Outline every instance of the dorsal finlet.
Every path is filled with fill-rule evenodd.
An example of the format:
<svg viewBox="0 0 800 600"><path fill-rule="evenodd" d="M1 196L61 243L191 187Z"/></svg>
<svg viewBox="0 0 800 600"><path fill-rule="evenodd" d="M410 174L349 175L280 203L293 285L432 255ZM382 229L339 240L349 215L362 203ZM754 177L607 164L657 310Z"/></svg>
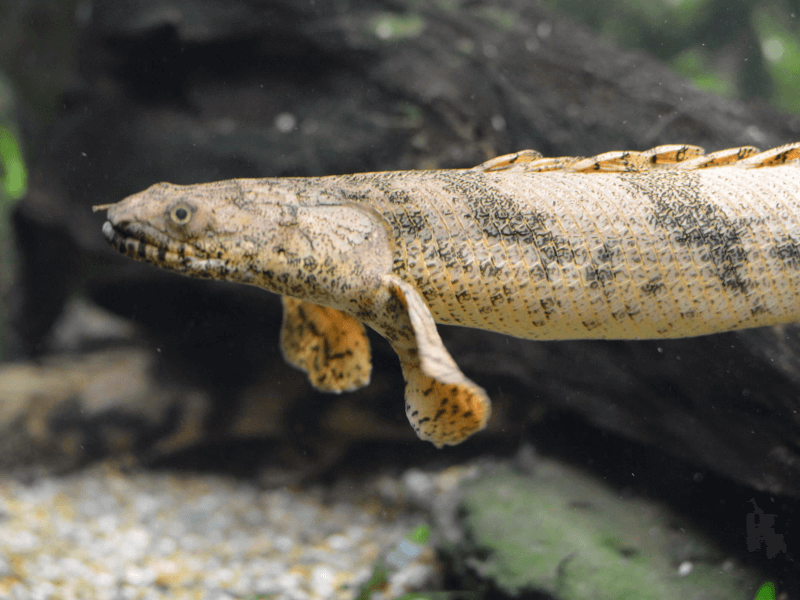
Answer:
<svg viewBox="0 0 800 600"><path fill-rule="evenodd" d="M676 169L685 170L691 170L730 165L734 164L758 153L759 149L752 146L744 146L740 147L732 148L722 150L681 162L681 163L675 166Z"/></svg>
<svg viewBox="0 0 800 600"><path fill-rule="evenodd" d="M498 156L476 166L472 170L487 172L490 171L502 171L518 165L529 163L543 157L540 152L533 150L525 150L514 153Z"/></svg>
<svg viewBox="0 0 800 600"><path fill-rule="evenodd" d="M671 165L684 162L688 160L703 156L705 151L702 147L691 145L673 144L671 145L663 145L655 147L642 153L649 161L653 165Z"/></svg>
<svg viewBox="0 0 800 600"><path fill-rule="evenodd" d="M537 151L527 150L499 156L471 169L483 172L537 172L558 171L580 173L640 172L650 170L674 169L679 170L696 170L724 166L737 166L743 168L758 168L781 165L800 160L800 141L761 152L758 148L751 146L734 147L707 154L700 146L675 144L658 146L646 151L612 151L589 157L544 157Z"/></svg>
<svg viewBox="0 0 800 600"><path fill-rule="evenodd" d="M800 142L789 143L748 157L736 162L745 168L758 168L774 166L779 166L800 159Z"/></svg>

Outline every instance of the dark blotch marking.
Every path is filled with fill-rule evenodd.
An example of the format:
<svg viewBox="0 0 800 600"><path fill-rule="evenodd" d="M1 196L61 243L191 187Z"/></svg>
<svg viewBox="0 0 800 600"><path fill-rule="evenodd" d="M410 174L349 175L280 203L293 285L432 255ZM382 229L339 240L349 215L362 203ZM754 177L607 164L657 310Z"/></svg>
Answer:
<svg viewBox="0 0 800 600"><path fill-rule="evenodd" d="M394 218L396 225L405 236L411 237L415 237L428 227L425 217L421 210L415 207L406 205L401 209L393 213Z"/></svg>
<svg viewBox="0 0 800 600"><path fill-rule="evenodd" d="M403 190L397 189L391 189L389 190L384 190L386 195L386 199L391 203L396 204L405 204L411 202L407 192Z"/></svg>
<svg viewBox="0 0 800 600"><path fill-rule="evenodd" d="M593 263L584 268L584 276L590 288L595 288L599 286L605 286L605 284L611 282L614 278L614 274L611 269L604 267L600 267Z"/></svg>
<svg viewBox="0 0 800 600"><path fill-rule="evenodd" d="M318 265L317 261L311 256L307 256L302 259L302 266L306 271L313 272L317 269Z"/></svg>
<svg viewBox="0 0 800 600"><path fill-rule="evenodd" d="M792 238L788 238L787 241L776 246L770 250L770 255L775 256L783 262L786 267L795 270L800 270L800 242L798 242Z"/></svg>
<svg viewBox="0 0 800 600"><path fill-rule="evenodd" d="M652 295L656 295L657 293L666 289L666 286L663 282L661 276L657 276L652 278L645 284L640 287L641 291L645 294Z"/></svg>
<svg viewBox="0 0 800 600"><path fill-rule="evenodd" d="M712 263L717 278L725 289L745 293L752 284L746 277L743 269L748 261L748 255L742 242L742 230L735 222L727 217L719 207L707 200L704 193L698 184L696 174L673 171L650 171L645 173L623 174L621 178L651 201L653 209L651 218L655 225L667 231L674 243L694 249L704 249L703 259Z"/></svg>
<svg viewBox="0 0 800 600"><path fill-rule="evenodd" d="M514 238L530 238L535 235L534 228L544 220L543 215L530 209L485 181L476 179L474 174L450 173L437 173L437 178L444 180L443 189L452 194L457 203L462 202L467 205L471 216L487 238L509 237Z"/></svg>
<svg viewBox="0 0 800 600"><path fill-rule="evenodd" d="M464 173L436 172L435 177L443 183L443 189L451 193L454 206L466 205L469 215L481 232L484 237L491 241L500 238L511 242L535 247L539 255L541 266L537 265L532 268L531 277L539 280L548 277L548 266L553 263L562 264L574 261L574 252L565 236L554 235L547 226L546 219L547 215L533 210L523 202L516 199L489 184L479 173ZM484 276L493 276L490 272Z"/></svg>
<svg viewBox="0 0 800 600"><path fill-rule="evenodd" d="M470 226L478 231L503 265L508 261L503 245L523 245L535 249L540 263L531 265L530 276L533 281L550 280L550 269L575 261L575 253L566 236L554 234L549 228L549 213L537 211L521 199L517 199L497 188L480 172L435 171L414 176L413 182L419 183L420 177L451 196L450 203L445 205L442 210L453 210L457 217L471 221ZM371 189L380 191L383 195L382 210L391 227L398 248L403 248L412 240L417 240L422 247L422 255L405 256L401 251L394 254L393 272L401 274L418 269L422 265L440 265L452 271L460 269L472 279L477 269L483 279L492 279L504 276L504 268L491 259L476 262L473 251L464 243L461 231L434 236L439 221L416 204L416 197L422 190L400 190L401 185L408 185L405 180L393 181L388 173L384 178L373 175L367 182ZM426 281L419 281L415 283L429 303L440 293ZM467 291L463 290L456 295L456 302L463 303L472 299ZM351 176L346 180L356 185L363 181L359 176ZM613 277L613 271L607 271L598 276L604 280ZM494 297L491 302L498 304L509 298ZM347 199L355 200L358 193L351 192Z"/></svg>

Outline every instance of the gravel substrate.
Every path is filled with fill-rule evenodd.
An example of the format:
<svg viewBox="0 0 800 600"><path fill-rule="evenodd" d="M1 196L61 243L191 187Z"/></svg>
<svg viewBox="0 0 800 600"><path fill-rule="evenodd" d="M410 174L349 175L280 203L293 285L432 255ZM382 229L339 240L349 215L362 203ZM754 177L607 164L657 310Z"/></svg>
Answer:
<svg viewBox="0 0 800 600"><path fill-rule="evenodd" d="M410 544L404 539L423 518L422 513L409 508L402 497L433 493L439 485L432 477L414 471L398 479L384 477L367 486L375 493L367 493L356 484L306 490L263 490L249 483L218 476L140 472L125 475L110 467L98 467L72 475L43 478L27 486L6 476L0 478L0 599L93 598L125 599L144 598L227 598L263 595L294 600L352 598L372 574L376 561L391 565L389 579L378 596L391 597L433 582L437 569L431 550Z"/></svg>

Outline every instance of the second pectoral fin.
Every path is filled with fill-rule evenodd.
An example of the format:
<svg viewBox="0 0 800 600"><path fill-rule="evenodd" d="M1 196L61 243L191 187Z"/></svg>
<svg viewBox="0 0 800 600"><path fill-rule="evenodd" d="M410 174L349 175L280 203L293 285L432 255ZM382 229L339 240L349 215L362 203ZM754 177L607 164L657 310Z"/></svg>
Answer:
<svg viewBox="0 0 800 600"><path fill-rule="evenodd" d="M371 371L371 360L370 347L363 324L341 311L284 296L283 301L284 312L280 338L282 351L287 362L308 374L311 384L320 391L339 393L358 389L369 383Z"/></svg>
<svg viewBox="0 0 800 600"><path fill-rule="evenodd" d="M469 379L463 374L443 344L428 306L415 287L393 275L388 275L384 279L390 298L399 313L394 320L396 327L387 326L386 331L390 342L398 354L406 381L405 399L407 417L420 438L431 442L438 447L457 444L485 427L491 412L491 404L484 390ZM407 324L405 328L401 325L405 319Z"/></svg>

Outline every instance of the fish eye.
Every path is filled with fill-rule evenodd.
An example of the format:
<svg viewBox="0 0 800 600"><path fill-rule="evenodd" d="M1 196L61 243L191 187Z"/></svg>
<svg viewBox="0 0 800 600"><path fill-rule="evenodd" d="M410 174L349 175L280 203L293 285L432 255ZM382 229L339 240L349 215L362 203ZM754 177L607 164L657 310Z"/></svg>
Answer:
<svg viewBox="0 0 800 600"><path fill-rule="evenodd" d="M193 211L187 204L178 204L171 209L169 215L173 222L178 225L186 225L192 217Z"/></svg>

